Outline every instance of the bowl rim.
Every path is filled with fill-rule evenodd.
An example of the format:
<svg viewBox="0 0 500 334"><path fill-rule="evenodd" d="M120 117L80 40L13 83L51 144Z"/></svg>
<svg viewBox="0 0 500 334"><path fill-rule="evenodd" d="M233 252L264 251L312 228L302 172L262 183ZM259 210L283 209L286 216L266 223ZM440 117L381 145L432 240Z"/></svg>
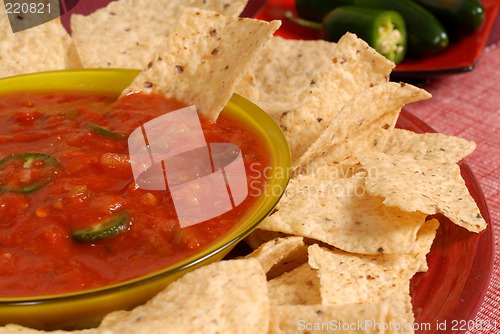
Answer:
<svg viewBox="0 0 500 334"><path fill-rule="evenodd" d="M265 142L269 150L278 154L270 153L273 160L271 164L273 170L271 180L275 180L281 188L279 194L272 193L271 196L264 196L272 199L269 206L259 214L257 219L243 229L244 222L235 225L231 230L208 245L203 250L163 268L138 277L109 285L91 289L65 293L27 297L12 297L6 298L0 297L0 307L29 306L54 303L69 302L81 299L98 297L110 295L159 281L167 277L194 269L204 262L233 247L255 229L259 223L271 213L283 195L290 179L291 171L291 153L285 137L280 128L266 112L249 100L235 93L227 104L226 108L252 109L252 116L248 115L253 120L257 114L260 120L251 126L251 130L257 130L255 126L260 126L260 131L269 135ZM127 69L78 69L74 70L58 70L19 75L0 79L0 95L24 91L46 91L52 89L57 89L61 91L84 92L102 92L119 94L140 72L139 70ZM64 82L64 88L55 88L55 86L60 87L61 83L54 83L53 79L61 78L72 79ZM275 179L276 168L280 168L280 179ZM279 144L280 150L276 151L273 146ZM99 77L99 81L87 81ZM269 199L260 201L268 203ZM86 85L81 83L87 79ZM118 85L116 79L121 79Z"/></svg>

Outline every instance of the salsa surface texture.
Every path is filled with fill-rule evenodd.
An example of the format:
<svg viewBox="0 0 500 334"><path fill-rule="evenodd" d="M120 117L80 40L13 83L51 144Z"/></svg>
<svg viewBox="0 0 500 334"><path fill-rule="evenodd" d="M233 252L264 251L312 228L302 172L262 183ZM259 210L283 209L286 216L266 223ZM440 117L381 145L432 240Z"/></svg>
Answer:
<svg viewBox="0 0 500 334"><path fill-rule="evenodd" d="M124 281L158 270L196 253L205 248L230 230L255 201L266 182L265 170L270 165L266 145L252 130L235 120L221 115L215 124L210 124L201 118L204 135L208 143L215 142L233 143L240 148L244 161L249 191L247 198L236 208L218 217L192 226L180 228L169 191L143 190L135 183L129 159L127 137L132 131L151 119L186 106L181 103L154 95L133 94L117 101L115 96L90 93L60 92L26 92L5 95L0 97L0 158L5 162L0 168L0 297L24 297L73 292L96 288ZM110 237L90 242L80 242L71 235L76 231L113 219L117 216L127 220L126 226ZM46 155L58 162L45 160ZM37 181L37 189L29 189Z"/></svg>

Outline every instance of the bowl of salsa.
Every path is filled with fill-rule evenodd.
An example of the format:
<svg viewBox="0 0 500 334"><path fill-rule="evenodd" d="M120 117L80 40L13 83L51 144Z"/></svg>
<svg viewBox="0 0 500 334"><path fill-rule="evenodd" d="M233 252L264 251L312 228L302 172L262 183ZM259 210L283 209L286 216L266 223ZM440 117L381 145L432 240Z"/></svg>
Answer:
<svg viewBox="0 0 500 334"><path fill-rule="evenodd" d="M151 125L168 123L167 115L189 107L182 102L151 94L130 94L119 98L121 93L139 72L135 70L107 70L101 69L47 72L0 79L0 261L0 325L14 323L41 329L69 329L96 326L105 314L115 310L132 308L143 303L188 271L222 258L272 211L286 188L291 160L288 145L280 129L267 114L249 101L234 94L215 123L198 115L194 121L205 144L188 154L179 149L174 157L159 159L152 148L169 146L163 140L168 133L183 134L193 130L182 123L151 130ZM223 187L215 189L212 185L215 179L222 180ZM139 177L134 171L134 163L145 171ZM205 156L209 160L208 166L198 167ZM208 216L206 208L220 208ZM157 177L164 188L152 185ZM196 220L185 224L186 215ZM187 199L180 205L179 198Z"/></svg>

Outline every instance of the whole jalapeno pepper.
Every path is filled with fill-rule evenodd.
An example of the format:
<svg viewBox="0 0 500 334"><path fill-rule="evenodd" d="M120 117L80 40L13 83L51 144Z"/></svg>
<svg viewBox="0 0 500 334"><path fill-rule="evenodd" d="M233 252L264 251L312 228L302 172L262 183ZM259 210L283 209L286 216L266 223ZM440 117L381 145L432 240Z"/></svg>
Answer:
<svg viewBox="0 0 500 334"><path fill-rule="evenodd" d="M322 25L322 37L326 40L336 42L347 32L351 32L355 34L360 38L364 40L378 52L390 60L397 64L403 60L406 50L406 30L404 20L401 15L394 11L378 10L352 6L343 6L335 9L324 17Z"/></svg>
<svg viewBox="0 0 500 334"><path fill-rule="evenodd" d="M485 19L485 10L480 0L413 0L425 8L430 12L437 17L447 31L452 41L457 41L466 36L473 34L483 26Z"/></svg>
<svg viewBox="0 0 500 334"><path fill-rule="evenodd" d="M312 0L295 0L295 8L299 16L304 19L318 22L322 22L323 18L331 11L336 8L340 6L347 5L355 5L353 0L348 1L344 1Z"/></svg>
<svg viewBox="0 0 500 334"><path fill-rule="evenodd" d="M332 41L337 41L347 31L353 32L360 38L364 40L378 52L396 64L400 63L404 58L407 47L407 36L405 24L403 17L395 11L369 9L367 8L351 6L343 6L335 9L325 16L323 20L323 29L324 39Z"/></svg>
<svg viewBox="0 0 500 334"><path fill-rule="evenodd" d="M408 46L407 55L411 57L424 57L439 53L445 49L449 43L449 38L445 29L436 17L427 10L412 0L296 0L295 6L300 17L317 21L321 21L329 12L338 7L343 6L357 6L375 9L388 10L392 10L398 12L404 19L407 31Z"/></svg>

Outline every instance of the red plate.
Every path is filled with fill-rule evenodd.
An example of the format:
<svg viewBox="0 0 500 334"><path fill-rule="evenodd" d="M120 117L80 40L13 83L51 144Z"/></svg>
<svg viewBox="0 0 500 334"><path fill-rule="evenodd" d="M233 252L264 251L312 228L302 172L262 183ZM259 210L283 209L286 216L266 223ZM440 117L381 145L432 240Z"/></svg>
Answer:
<svg viewBox="0 0 500 334"><path fill-rule="evenodd" d="M480 332L492 332L492 324L473 321L483 300L491 278L494 261L494 236L486 201L478 183L469 167L465 162L460 162L461 173L472 196L475 200L488 226L486 230L478 234L470 232L452 223L443 216L438 217L441 224L431 250L428 256L429 271L425 273L418 273L411 281L411 291L415 316L415 324L422 328L415 333L465 333L467 329L477 328ZM435 132L432 128L409 112L403 110L398 120L397 127L407 129L418 133ZM430 329L424 328L429 325Z"/></svg>
<svg viewBox="0 0 500 334"><path fill-rule="evenodd" d="M437 55L416 60L412 60L408 59L397 65L393 73L397 78L410 77L425 77L438 74L452 73L468 71L473 69L483 50L496 17L500 6L500 1L496 0L482 0L486 13L486 19L484 25L478 32L471 36L464 38L458 43L452 44L443 52ZM300 27L292 23L284 17L284 13L288 10L294 11L294 0L268 0L254 17L265 20L280 19L283 23L281 27L276 34L285 38L296 39L318 39L318 32L307 28Z"/></svg>

